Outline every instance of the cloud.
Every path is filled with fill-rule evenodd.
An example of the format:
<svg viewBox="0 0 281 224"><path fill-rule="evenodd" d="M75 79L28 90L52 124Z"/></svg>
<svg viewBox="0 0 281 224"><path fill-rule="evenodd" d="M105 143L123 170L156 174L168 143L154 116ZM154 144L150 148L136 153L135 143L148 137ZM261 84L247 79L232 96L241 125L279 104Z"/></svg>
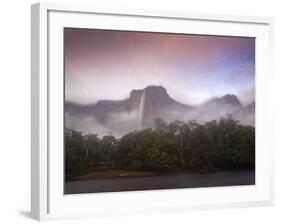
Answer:
<svg viewBox="0 0 281 224"><path fill-rule="evenodd" d="M244 91L241 92L239 96L239 98L242 104L245 106L255 101L255 89L251 88L253 89L248 89Z"/></svg>
<svg viewBox="0 0 281 224"><path fill-rule="evenodd" d="M128 133L137 130L139 126L139 116L138 111L131 111L133 112L112 113L108 116L104 124L99 123L93 116L80 116L78 117L72 116L66 113L65 119L65 123L68 128L79 131L83 132L85 134L98 134L99 137L102 137L106 135L113 135L118 138L119 138Z"/></svg>
<svg viewBox="0 0 281 224"><path fill-rule="evenodd" d="M66 125L68 128L83 132L85 134L98 134L99 137L102 137L106 135L113 135L117 138L121 138L123 136L140 128L140 118L138 110L133 111L129 112L111 113L103 124L99 123L94 117L90 115L84 116L71 116L66 113ZM191 110L185 112L168 108L164 109L160 112L159 117L163 119L169 123L179 120L188 123L189 121L196 120L197 122L202 124L206 122L214 120L218 120L222 117L228 114L232 114L235 119L239 120L241 124L246 125L255 125L255 113L249 113L242 109L234 106L228 105L216 105L212 104L212 106L201 105Z"/></svg>
<svg viewBox="0 0 281 224"><path fill-rule="evenodd" d="M128 97L129 93L132 89L140 89L150 85L162 85L166 88L173 98L184 103L199 103L213 96L231 93L236 94L244 89L246 85L250 85L254 82L254 78L244 78L245 68L239 68L243 63L248 62L254 64L254 38L223 37L217 36L183 35L136 32L106 31L85 29L73 29L67 28L65 32L65 94L66 100L84 104L89 103L94 103L101 99L120 100Z"/></svg>

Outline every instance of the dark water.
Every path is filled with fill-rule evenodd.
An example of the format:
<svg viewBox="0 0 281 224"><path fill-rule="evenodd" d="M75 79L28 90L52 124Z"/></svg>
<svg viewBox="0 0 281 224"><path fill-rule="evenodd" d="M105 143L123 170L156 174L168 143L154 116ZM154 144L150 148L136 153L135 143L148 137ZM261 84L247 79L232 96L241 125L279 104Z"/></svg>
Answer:
<svg viewBox="0 0 281 224"><path fill-rule="evenodd" d="M65 194L87 193L108 192L126 191L149 190L162 189L185 188L205 187L224 186L247 185L255 185L255 171L232 171L230 172L220 172L205 174L183 174L162 176L144 177L117 178L107 179L91 180L81 181L65 182Z"/></svg>

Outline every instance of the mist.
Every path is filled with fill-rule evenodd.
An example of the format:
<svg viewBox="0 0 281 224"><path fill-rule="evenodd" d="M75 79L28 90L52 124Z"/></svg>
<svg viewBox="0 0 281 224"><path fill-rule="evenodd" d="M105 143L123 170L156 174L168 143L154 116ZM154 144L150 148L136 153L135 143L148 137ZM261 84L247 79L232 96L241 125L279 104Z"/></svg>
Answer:
<svg viewBox="0 0 281 224"><path fill-rule="evenodd" d="M96 134L101 137L108 135L113 135L117 138L120 138L126 134L130 132L134 131L138 129L139 119L139 112L136 110L131 112L113 113L109 114L104 124L99 123L96 118L92 116L85 116L79 117L70 115L66 112L65 120L65 124L68 128L79 131L83 132L85 134Z"/></svg>
<svg viewBox="0 0 281 224"><path fill-rule="evenodd" d="M140 115L138 110L134 110L130 112L110 113L107 117L104 123L100 123L94 116L89 115L77 116L73 116L67 113L66 112L65 121L66 127L75 130L83 132L83 134L97 134L101 138L107 135L112 135L119 138L129 133L140 129L139 123ZM165 108L160 112L158 117L164 120L169 123L173 122L177 120L187 123L194 120L200 124L214 120L218 120L222 117L224 117L228 114L230 114L243 125L255 126L255 116L254 112L247 112L246 108L242 108L234 107L229 105L222 108L218 105L213 105L208 107L204 105L200 105L187 112L183 113L169 108ZM153 128L155 124L151 124L149 127Z"/></svg>

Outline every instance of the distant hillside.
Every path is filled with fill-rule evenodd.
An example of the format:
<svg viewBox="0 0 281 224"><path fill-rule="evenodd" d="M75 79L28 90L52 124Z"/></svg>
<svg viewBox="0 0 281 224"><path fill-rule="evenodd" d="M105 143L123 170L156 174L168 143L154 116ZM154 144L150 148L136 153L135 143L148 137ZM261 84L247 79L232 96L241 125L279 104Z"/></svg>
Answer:
<svg viewBox="0 0 281 224"><path fill-rule="evenodd" d="M245 124L254 126L254 120L255 106L254 102L244 107L235 95L228 94L221 97L213 98L201 105L197 106L183 104L171 98L164 87L160 86L147 86L146 88L137 90L132 90L128 98L123 100L116 101L108 100L100 100L95 104L83 105L71 102L65 102L65 113L66 125L71 128L85 132L97 133L101 135L111 133L118 136L125 134L130 131L144 129L142 128L153 127L155 119L159 117L167 121L182 120L182 121L195 120L199 122L203 122L218 118L227 114L231 114Z"/></svg>

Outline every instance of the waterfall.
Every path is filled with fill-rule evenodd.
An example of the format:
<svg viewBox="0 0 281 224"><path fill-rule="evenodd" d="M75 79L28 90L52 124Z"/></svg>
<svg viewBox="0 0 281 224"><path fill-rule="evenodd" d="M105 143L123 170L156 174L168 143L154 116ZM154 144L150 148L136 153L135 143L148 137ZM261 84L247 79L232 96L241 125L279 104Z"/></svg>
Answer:
<svg viewBox="0 0 281 224"><path fill-rule="evenodd" d="M143 120L144 114L143 114L144 112L145 102L146 92L145 94L145 89L143 89L140 100L139 109L139 129L140 131L143 127Z"/></svg>

